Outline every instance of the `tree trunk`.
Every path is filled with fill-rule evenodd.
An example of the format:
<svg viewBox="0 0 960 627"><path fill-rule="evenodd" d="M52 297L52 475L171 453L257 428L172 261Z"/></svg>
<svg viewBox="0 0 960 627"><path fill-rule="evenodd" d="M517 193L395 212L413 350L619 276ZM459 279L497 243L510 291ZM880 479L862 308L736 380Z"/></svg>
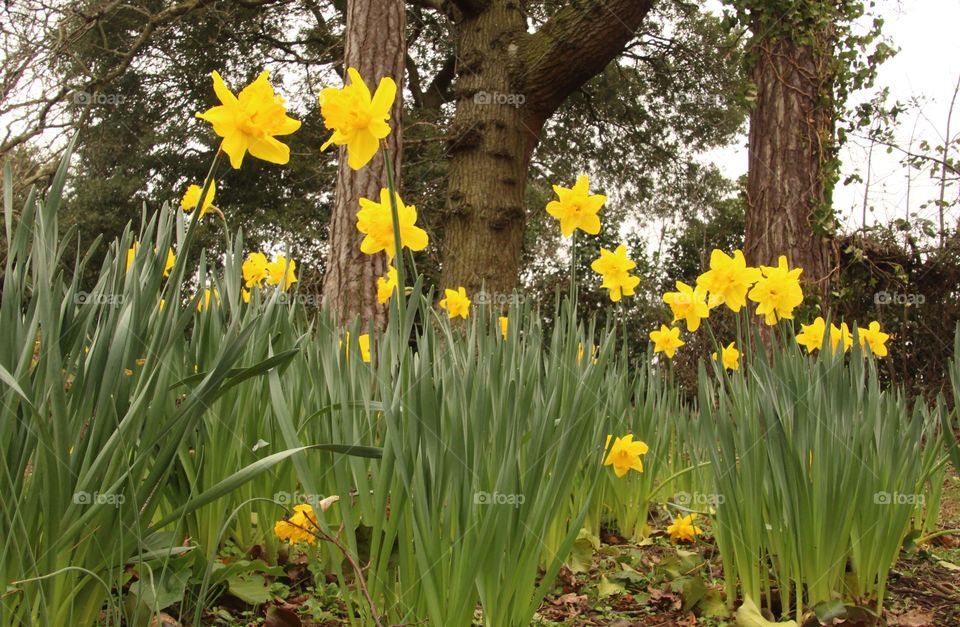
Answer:
<svg viewBox="0 0 960 627"><path fill-rule="evenodd" d="M623 51L652 7L653 0L586 0L573 3L558 11L537 33L528 34L526 18L515 0L454 0L462 15L457 24L456 108L448 143L450 169L442 248L442 286L449 288L463 286L474 296L482 288L491 299L508 294L517 285L526 215L524 200L529 163L544 124L569 95L597 74Z"/></svg>
<svg viewBox="0 0 960 627"><path fill-rule="evenodd" d="M518 105L524 97L518 90L518 64L516 39L525 33L525 19L516 3L493 2L487 10L466 17L459 25L458 55L457 104L448 142L449 174L442 257L442 285L452 288L465 286L471 295L482 287L490 294L509 293L515 285L525 223L524 206L524 189L531 152L541 127L530 128L525 124L523 107Z"/></svg>
<svg viewBox="0 0 960 627"><path fill-rule="evenodd" d="M833 228L830 190L835 179L831 169L834 156L834 107L831 97L833 79L829 70L829 46L823 41L816 44L800 44L784 37L776 40L761 40L755 44L756 64L753 74L757 89L756 103L750 117L745 254L751 264L775 265L779 255L786 255L792 266L802 267L805 281L816 282L818 290L824 298L828 294L827 281L832 266L829 234Z"/></svg>
<svg viewBox="0 0 960 627"><path fill-rule="evenodd" d="M345 324L358 314L364 324L371 320L378 329L386 325L386 307L378 304L376 298L376 279L386 273L387 263L385 254L367 255L360 251L362 236L355 226L360 197L379 200L380 189L387 186L383 153L378 153L370 163L359 171L352 170L347 163L346 148L341 146L337 183L331 221L327 264L323 287L323 304L334 312L340 324ZM392 77L398 85L398 95L391 112L391 134L386 138L398 184L401 164L402 131L401 124L405 48L405 8L403 0L352 0L347 4L344 67L356 67L373 93L382 77Z"/></svg>

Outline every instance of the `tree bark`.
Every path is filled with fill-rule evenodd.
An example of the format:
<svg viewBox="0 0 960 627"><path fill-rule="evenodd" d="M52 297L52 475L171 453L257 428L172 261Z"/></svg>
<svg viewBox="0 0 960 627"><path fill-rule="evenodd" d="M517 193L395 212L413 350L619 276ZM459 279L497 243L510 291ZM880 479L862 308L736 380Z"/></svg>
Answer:
<svg viewBox="0 0 960 627"><path fill-rule="evenodd" d="M560 10L536 33L528 34L526 18L514 0L460 0L457 4L463 15L457 26L456 108L448 142L449 170L447 206L443 217L442 286L452 288L463 286L473 295L483 288L490 296L508 294L517 284L526 214L524 199L529 164L544 124L568 96L612 62L633 38L636 31L653 6L654 0L580 0Z"/></svg>
<svg viewBox="0 0 960 627"><path fill-rule="evenodd" d="M383 153L378 153L370 163L359 171L352 170L347 163L346 148L341 146L335 197L330 226L329 250L322 292L323 305L333 311L340 324L345 324L358 314L364 324L371 320L378 329L386 325L386 307L378 304L376 298L376 279L386 273L387 263L385 254L367 255L360 251L362 236L355 226L360 197L379 200L380 189L387 186ZM391 112L392 131L385 141L389 149L398 187L400 178L402 135L401 118L405 53L405 8L403 0L350 0L346 10L345 67L356 67L373 93L382 77L392 77L398 85L398 95Z"/></svg>
<svg viewBox="0 0 960 627"><path fill-rule="evenodd" d="M787 255L792 267L803 267L803 280L815 283L822 296L828 295L827 282L832 266L829 234L832 230L831 190L834 178L830 170L833 166L835 112L831 96L833 78L829 69L829 47L822 41L818 44L801 44L784 38L756 42L756 63L753 74L757 89L756 104L750 116L745 253L750 264L776 265L778 255Z"/></svg>

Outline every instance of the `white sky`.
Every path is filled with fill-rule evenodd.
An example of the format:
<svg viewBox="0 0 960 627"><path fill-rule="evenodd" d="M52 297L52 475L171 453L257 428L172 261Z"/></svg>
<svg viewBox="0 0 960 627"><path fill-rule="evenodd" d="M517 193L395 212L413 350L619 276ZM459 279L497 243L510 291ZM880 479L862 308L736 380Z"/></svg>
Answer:
<svg viewBox="0 0 960 627"><path fill-rule="evenodd" d="M883 34L899 53L879 67L875 89L889 87L890 101L906 103L919 98L920 106L901 114L899 127L896 131L896 142L904 147L910 145L912 133L914 149L924 138L933 146L942 146L950 101L960 73L960 0L878 0L874 11L885 19ZM900 163L902 155L879 146L873 151L867 221L868 225L907 215L908 170ZM867 141L852 139L841 153L842 165L841 181L834 193L834 205L838 215L848 228L859 228L862 224L862 209L865 185L859 182L843 187L842 180L856 171L865 180L868 149ZM912 215L934 220L937 212L933 205L921 210L921 205L939 196L939 182L931 180L928 173L911 174L909 210ZM735 178L747 172L746 136L734 146L711 153L707 159L718 164L728 177ZM950 134L956 139L960 134L960 99L957 100ZM947 224L956 224L960 212L955 207L947 215ZM947 191L947 200L956 200L958 192L956 187ZM854 95L857 102L869 99L871 92Z"/></svg>

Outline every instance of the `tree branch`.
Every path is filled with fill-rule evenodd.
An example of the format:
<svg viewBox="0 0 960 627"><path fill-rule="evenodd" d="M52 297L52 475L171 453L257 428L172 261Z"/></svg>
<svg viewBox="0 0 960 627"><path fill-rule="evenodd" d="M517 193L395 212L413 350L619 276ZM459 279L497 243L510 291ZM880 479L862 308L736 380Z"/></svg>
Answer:
<svg viewBox="0 0 960 627"><path fill-rule="evenodd" d="M527 107L545 117L553 113L567 97L594 76L598 74L628 46L653 6L655 0L579 0L561 9L543 25L539 31L522 39L520 43L520 53L525 72L524 87Z"/></svg>
<svg viewBox="0 0 960 627"><path fill-rule="evenodd" d="M452 4L464 14L468 16L478 14L484 11L490 4L492 0L448 0Z"/></svg>
<svg viewBox="0 0 960 627"><path fill-rule="evenodd" d="M451 55L446 60L430 84L423 92L422 107L428 110L438 111L443 104L450 102L453 98L452 84L456 74L456 55Z"/></svg>

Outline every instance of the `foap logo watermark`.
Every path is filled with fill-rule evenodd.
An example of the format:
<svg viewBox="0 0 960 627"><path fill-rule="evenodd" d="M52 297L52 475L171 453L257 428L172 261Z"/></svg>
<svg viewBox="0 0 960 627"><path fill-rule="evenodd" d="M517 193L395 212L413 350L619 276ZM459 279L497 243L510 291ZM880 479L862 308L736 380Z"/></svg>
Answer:
<svg viewBox="0 0 960 627"><path fill-rule="evenodd" d="M912 306L923 305L925 302L925 295L918 293L903 293L895 292L881 291L874 294L874 303L877 305L889 305Z"/></svg>
<svg viewBox="0 0 960 627"><path fill-rule="evenodd" d="M684 305L705 304L709 303L713 306L724 304L725 300L722 294L718 294L710 295L709 302L706 294L696 294L692 292L672 292L670 295L670 304L679 305Z"/></svg>
<svg viewBox="0 0 960 627"><path fill-rule="evenodd" d="M506 505L518 507L525 502L525 498L523 494L507 494L496 492L490 493L483 491L474 493L474 504L479 505Z"/></svg>
<svg viewBox="0 0 960 627"><path fill-rule="evenodd" d="M925 505L924 494L911 493L889 492L881 491L874 494L873 500L875 504L882 505Z"/></svg>
<svg viewBox="0 0 960 627"><path fill-rule="evenodd" d="M78 105L109 105L114 106L123 104L126 98L125 96L118 94L106 94L99 92L76 91L73 96L73 102Z"/></svg>
<svg viewBox="0 0 960 627"><path fill-rule="evenodd" d="M723 504L726 500L724 494L712 493L688 492L682 491L677 493L673 497L673 501L677 504L683 506L708 506L715 507Z"/></svg>
<svg viewBox="0 0 960 627"><path fill-rule="evenodd" d="M282 292L276 295L277 303L286 304L297 304L305 306L318 307L322 306L322 297L318 294L292 293ZM269 300L270 296L265 296L265 300Z"/></svg>
<svg viewBox="0 0 960 627"><path fill-rule="evenodd" d="M473 302L479 305L497 305L501 306L518 305L523 303L525 299L521 294L514 292L509 294L497 293L492 293L484 291L479 291L473 298Z"/></svg>
<svg viewBox="0 0 960 627"><path fill-rule="evenodd" d="M125 495L121 494L102 493L96 492L91 493L84 491L79 491L74 493L72 499L74 504L83 505L110 505L118 507L125 502Z"/></svg>
<svg viewBox="0 0 960 627"><path fill-rule="evenodd" d="M319 508L325 511L334 503L340 500L340 496L324 496L321 494L304 494L300 492L275 492L272 499L279 505L290 506L306 504L314 508Z"/></svg>
<svg viewBox="0 0 960 627"><path fill-rule="evenodd" d="M511 106L518 108L524 105L526 101L525 95L517 93L504 93L495 91L491 92L485 91L477 91L474 96L474 103L480 105L498 105Z"/></svg>
<svg viewBox="0 0 960 627"><path fill-rule="evenodd" d="M83 291L79 291L73 296L74 304L81 305L91 304L115 306L124 304L125 296L121 294L105 294L103 293L93 294Z"/></svg>

